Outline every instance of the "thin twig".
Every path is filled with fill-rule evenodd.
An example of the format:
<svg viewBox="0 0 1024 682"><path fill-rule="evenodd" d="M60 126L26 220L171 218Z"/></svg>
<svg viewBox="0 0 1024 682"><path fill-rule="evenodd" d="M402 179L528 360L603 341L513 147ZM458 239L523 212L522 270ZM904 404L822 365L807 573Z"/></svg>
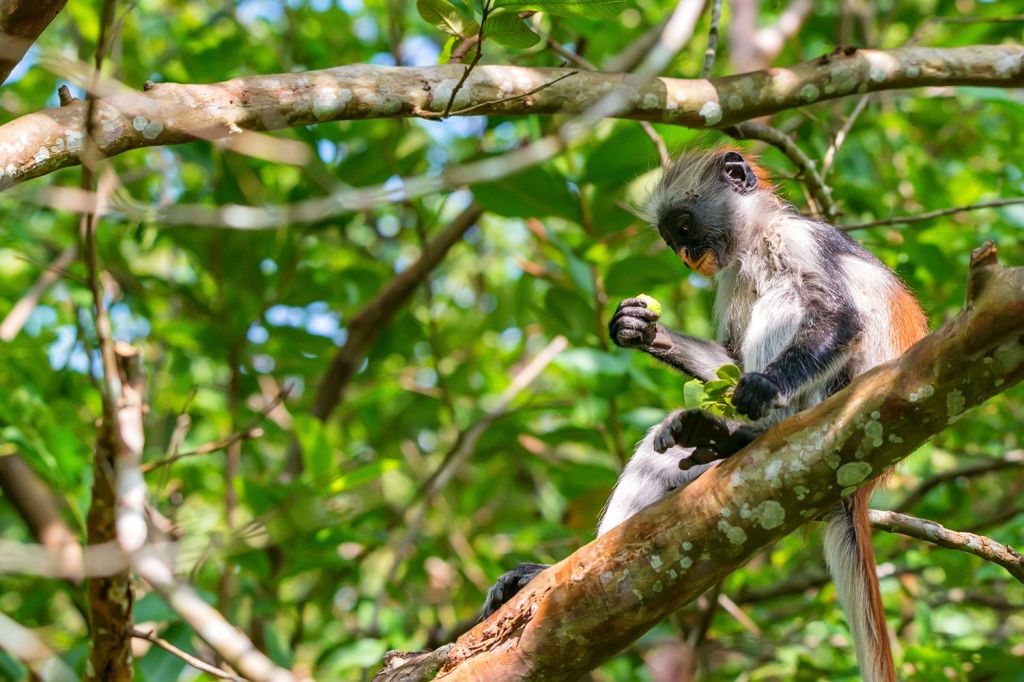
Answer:
<svg viewBox="0 0 1024 682"><path fill-rule="evenodd" d="M180 659L197 670L204 672L220 679L232 680L238 682L243 682L243 678L237 676L212 665L193 655L188 653L156 635L154 631L146 631L139 628L134 628L131 635L135 638L145 640L157 646Z"/></svg>
<svg viewBox="0 0 1024 682"><path fill-rule="evenodd" d="M574 70L539 86L527 92L494 100L478 103L478 104L455 111L450 115L466 115L471 112L483 108L490 107L495 105L528 97L554 85L559 82L571 76L575 75L579 72Z"/></svg>
<svg viewBox="0 0 1024 682"><path fill-rule="evenodd" d="M966 532L960 532L948 529L936 522L890 511L870 510L869 517L872 527L926 541L942 547L971 554L1002 567L1020 582L1024 583L1024 556L1011 547L1000 543L988 537Z"/></svg>
<svg viewBox="0 0 1024 682"><path fill-rule="evenodd" d="M758 139L774 146L784 153L802 172L804 182L822 214L829 220L834 220L838 210L832 197L830 189L819 173L813 161L804 153L790 136L775 128L764 124L749 121L723 129L727 134L738 139Z"/></svg>
<svg viewBox="0 0 1024 682"><path fill-rule="evenodd" d="M821 175L823 179L827 177L832 168L838 152L859 116L866 107L871 96L870 94L865 94L858 102L847 118L843 125L836 134L832 142L823 157Z"/></svg>
<svg viewBox="0 0 1024 682"><path fill-rule="evenodd" d="M267 416L273 410L286 399L291 389L291 385L287 385L244 427L236 432L199 446L195 449L179 453L141 466L141 472L147 473L160 467L169 465L183 458L208 454L224 449L240 441L262 437L263 432L259 425Z"/></svg>
<svg viewBox="0 0 1024 682"><path fill-rule="evenodd" d="M703 63L700 74L700 78L709 78L711 73L716 55L717 46L719 35L719 25L720 21L722 0L713 0L711 10L710 26L708 36L707 47L705 51Z"/></svg>
<svg viewBox="0 0 1024 682"><path fill-rule="evenodd" d="M843 225L839 226L843 231L850 231L872 227L905 224L912 224L959 213L989 208L995 208L1014 205L1024 204L1024 197L1016 197L983 202L922 213L902 216L896 216L884 219Z"/></svg>
<svg viewBox="0 0 1024 682"><path fill-rule="evenodd" d="M14 339L18 334L44 294L60 279L64 272L77 257L78 251L76 246L71 246L64 249L59 255L40 275L38 280L29 290L11 309L0 324L0 341L8 342Z"/></svg>
<svg viewBox="0 0 1024 682"><path fill-rule="evenodd" d="M646 121L640 121L639 124L644 133L650 138L658 153L660 163L663 168L667 168L671 163L671 156L664 140L651 123Z"/></svg>
<svg viewBox="0 0 1024 682"><path fill-rule="evenodd" d="M484 39L484 27L490 11L491 0L484 0L482 7L482 13L477 36L476 49L474 56L469 65L465 69L460 79L455 86L452 91L441 118L445 118L449 116L456 97L474 68L482 57L482 51Z"/></svg>
<svg viewBox="0 0 1024 682"><path fill-rule="evenodd" d="M545 41L547 47L566 60L585 70L592 71L597 70L597 66L577 53L567 49L557 41L550 35L547 35Z"/></svg>

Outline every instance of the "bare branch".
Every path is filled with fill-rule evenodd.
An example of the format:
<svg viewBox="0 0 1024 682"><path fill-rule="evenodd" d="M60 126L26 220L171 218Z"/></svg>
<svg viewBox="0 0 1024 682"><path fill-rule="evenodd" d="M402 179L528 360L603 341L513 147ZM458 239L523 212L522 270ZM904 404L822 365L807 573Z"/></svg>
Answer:
<svg viewBox="0 0 1024 682"><path fill-rule="evenodd" d="M899 216L865 222L841 225L840 229L847 231L883 226L905 224L913 224L963 212L1014 205L1024 204L1024 198L1019 197L980 202L973 204L937 210L913 215Z"/></svg>
<svg viewBox="0 0 1024 682"><path fill-rule="evenodd" d="M232 680L236 682L244 682L241 678L210 664L195 656L184 651L156 635L154 631L146 631L135 627L132 631L132 636L152 643L171 654L179 658L197 670L204 672L220 679Z"/></svg>
<svg viewBox="0 0 1024 682"><path fill-rule="evenodd" d="M196 633L234 669L244 677L255 682L294 682L295 678L289 671L279 667L255 647L245 635L225 620L222 614L207 603L190 587L176 580L167 561L158 551L147 546L134 555L132 564L135 569L174 610L194 629Z"/></svg>
<svg viewBox="0 0 1024 682"><path fill-rule="evenodd" d="M763 71L708 80L659 78L650 80L660 69L639 79L622 73L582 73L528 97L495 103L473 113L511 115L586 112L616 89L623 97L616 107L600 107L580 125L592 126L594 120L611 116L701 128L733 125L744 120L854 93L937 85L983 85L1014 88L1024 83L1024 46L1002 45L941 49L915 47L884 51L865 50L791 66L784 71ZM211 85L157 84L146 92L118 94L96 101L97 144L103 155L112 156L130 149L230 136L244 130L269 130L313 124L324 121L415 116L418 111L443 112L446 101L436 101L463 73L465 65L393 68L370 65L352 65L319 71L246 77ZM85 134L82 123L85 103L74 102L64 107L30 114L0 126L0 141L21 140L23 144L0 147L0 189L76 164ZM488 65L474 69L459 95L470 105L523 94L571 70ZM471 164L446 173L440 181L385 194L387 200L494 177L488 164ZM359 196L341 195L324 200L316 212L276 210L272 224L316 219L361 207ZM231 213L244 214L245 208L228 206L222 209L227 226L237 224ZM666 61L663 51L652 50L660 63Z"/></svg>
<svg viewBox="0 0 1024 682"><path fill-rule="evenodd" d="M869 517L873 527L925 541L942 547L972 554L1004 568L1017 580L1024 583L1024 555L1009 547L984 536L950 530L936 522L890 511L870 510Z"/></svg>
<svg viewBox="0 0 1024 682"><path fill-rule="evenodd" d="M243 440L248 440L262 437L263 433L260 423L284 401L291 389L290 385L282 389L268 402L263 406L258 415L245 426L236 432L222 438L204 444L192 450L173 454L158 461L146 463L140 467L142 473L148 473L158 468L172 464L181 459L194 456L209 454L226 448L233 444Z"/></svg>
<svg viewBox="0 0 1024 682"><path fill-rule="evenodd" d="M839 150L845 141L857 119L866 107L870 99L871 95L864 95L857 103L834 138L823 157L821 174L822 178L826 178L833 167L837 155Z"/></svg>

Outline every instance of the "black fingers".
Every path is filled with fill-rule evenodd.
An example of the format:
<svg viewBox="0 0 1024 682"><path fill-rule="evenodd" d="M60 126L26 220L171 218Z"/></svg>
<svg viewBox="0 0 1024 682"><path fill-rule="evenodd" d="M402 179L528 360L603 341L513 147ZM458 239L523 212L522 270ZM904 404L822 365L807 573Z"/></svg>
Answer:
<svg viewBox="0 0 1024 682"><path fill-rule="evenodd" d="M692 409L678 411L674 413L662 423L657 432L653 443L656 451L662 453L674 445L685 447L708 444L713 445L717 434L703 429L706 424L715 425L713 421L707 419L708 415L700 410Z"/></svg>
<svg viewBox="0 0 1024 682"><path fill-rule="evenodd" d="M659 319L659 315L646 307L645 303L636 297L624 300L620 303L609 324L610 337L615 344L624 347L649 346L653 342L656 332L655 322Z"/></svg>
<svg viewBox="0 0 1024 682"><path fill-rule="evenodd" d="M758 420L765 416L771 409L779 404L781 396L781 388L762 373L753 372L742 375L737 384L732 398L733 404L739 413L747 416L753 420Z"/></svg>
<svg viewBox="0 0 1024 682"><path fill-rule="evenodd" d="M696 409L676 411L659 426L652 443L656 452L663 453L673 446L688 447L694 448L690 456L680 461L679 466L684 470L698 464L704 464L731 456L754 440L761 433L758 428Z"/></svg>
<svg viewBox="0 0 1024 682"><path fill-rule="evenodd" d="M489 590L478 622L483 621L496 611L531 581L534 577L550 566L545 564L529 563L523 563L501 576Z"/></svg>

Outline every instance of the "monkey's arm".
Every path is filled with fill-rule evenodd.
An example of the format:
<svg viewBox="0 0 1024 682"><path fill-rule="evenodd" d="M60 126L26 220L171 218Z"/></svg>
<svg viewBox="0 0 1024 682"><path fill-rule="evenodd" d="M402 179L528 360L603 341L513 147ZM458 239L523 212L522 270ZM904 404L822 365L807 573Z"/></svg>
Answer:
<svg viewBox="0 0 1024 682"><path fill-rule="evenodd" d="M813 384L827 380L839 370L853 340L861 330L862 323L856 310L834 297L810 300L801 324L789 345L760 372L749 372L740 378L733 396L733 403L740 413L756 420L766 415L772 408L781 406Z"/></svg>
<svg viewBox="0 0 1024 682"><path fill-rule="evenodd" d="M639 349L675 368L702 381L717 379L716 370L725 364L739 364L721 344L712 341L684 335L674 331L657 322L659 315L646 307L643 301L637 298L629 298L620 303L609 324L610 335L613 342L622 347Z"/></svg>

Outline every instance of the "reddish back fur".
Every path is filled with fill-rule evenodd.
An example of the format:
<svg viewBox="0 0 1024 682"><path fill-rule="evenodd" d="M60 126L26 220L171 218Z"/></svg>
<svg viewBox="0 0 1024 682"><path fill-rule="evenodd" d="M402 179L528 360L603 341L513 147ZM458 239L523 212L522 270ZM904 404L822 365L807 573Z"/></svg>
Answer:
<svg viewBox="0 0 1024 682"><path fill-rule="evenodd" d="M890 298L891 324L894 345L901 354L928 333L926 318L917 299L902 285L893 289Z"/></svg>

